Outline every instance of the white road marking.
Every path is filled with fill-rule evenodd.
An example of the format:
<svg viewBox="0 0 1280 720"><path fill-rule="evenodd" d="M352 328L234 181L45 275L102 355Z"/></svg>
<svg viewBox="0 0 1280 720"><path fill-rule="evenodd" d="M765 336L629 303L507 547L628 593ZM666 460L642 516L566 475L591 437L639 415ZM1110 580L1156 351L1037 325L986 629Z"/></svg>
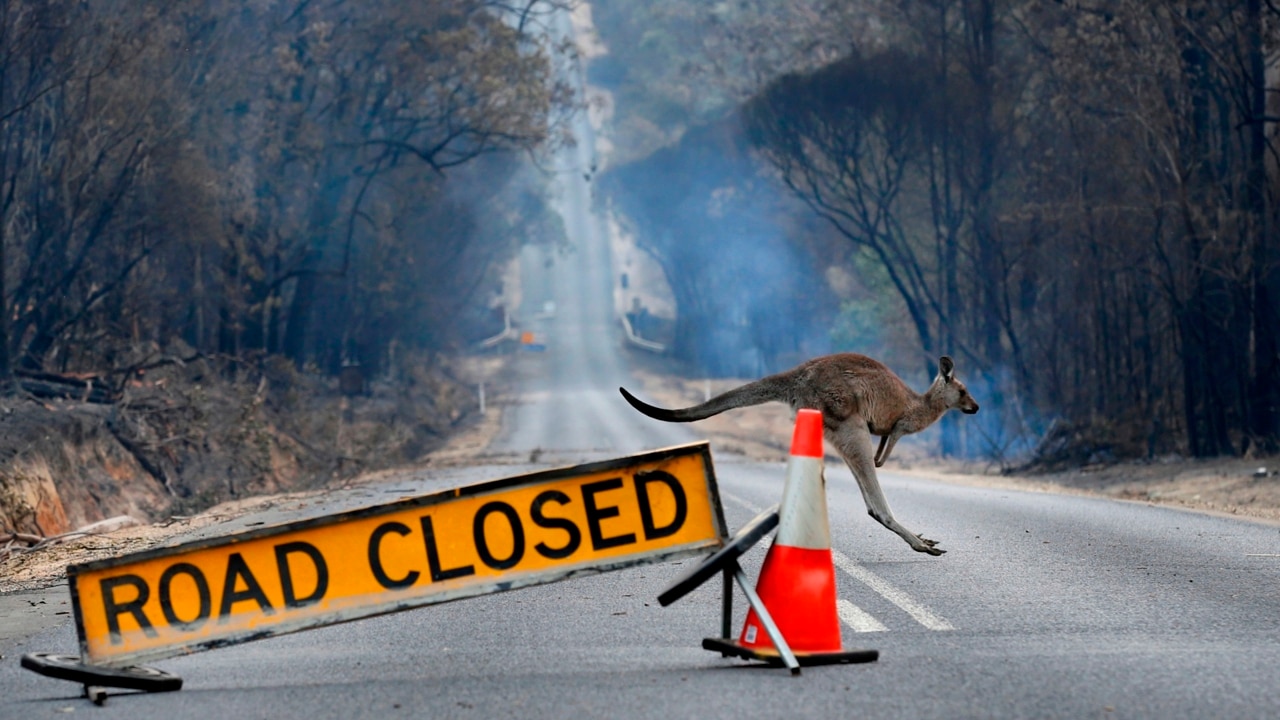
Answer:
<svg viewBox="0 0 1280 720"><path fill-rule="evenodd" d="M913 599L908 595L847 556L832 548L833 563L905 612L927 629L939 631L948 631L956 629L950 623ZM849 601L838 599L837 611L842 621L858 632L886 631L887 627ZM758 515L764 509L741 497L721 490L721 497Z"/></svg>
<svg viewBox="0 0 1280 720"><path fill-rule="evenodd" d="M744 508L750 512L757 515L763 511L763 508L758 507L745 499L735 494L724 491L722 488L719 493L721 497L731 502Z"/></svg>
<svg viewBox="0 0 1280 720"><path fill-rule="evenodd" d="M886 632L888 628L862 609L850 602L842 598L837 600L837 614L842 621L856 632Z"/></svg>
<svg viewBox="0 0 1280 720"><path fill-rule="evenodd" d="M956 629L950 623L914 600L908 595L842 553L832 549L833 562L844 571L873 590L908 614L927 629L941 631L948 631Z"/></svg>

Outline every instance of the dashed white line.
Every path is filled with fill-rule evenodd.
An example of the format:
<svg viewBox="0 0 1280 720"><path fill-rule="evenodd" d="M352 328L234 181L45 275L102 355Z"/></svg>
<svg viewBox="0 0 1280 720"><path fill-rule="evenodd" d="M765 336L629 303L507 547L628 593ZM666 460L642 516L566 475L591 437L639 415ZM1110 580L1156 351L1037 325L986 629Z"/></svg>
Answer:
<svg viewBox="0 0 1280 720"><path fill-rule="evenodd" d="M842 553L832 548L833 563L850 576L859 581L905 612L927 629L938 631L950 631L955 629L952 624L913 599L907 594ZM885 626L869 614L847 600L837 599L837 612L841 620L858 632L874 632L888 630ZM763 509L741 497L721 490L720 496L758 515Z"/></svg>
<svg viewBox="0 0 1280 720"><path fill-rule="evenodd" d="M722 498L727 500L746 509L753 514L758 514L763 512L763 508L758 507L754 504L739 496L721 489L719 493Z"/></svg>
<svg viewBox="0 0 1280 720"><path fill-rule="evenodd" d="M864 584L901 609L929 630L947 631L956 629L950 623L914 600L908 595L843 554L833 549L832 553L834 563L848 574Z"/></svg>
<svg viewBox="0 0 1280 720"><path fill-rule="evenodd" d="M837 613L841 621L857 632L886 632L888 628L862 609L847 600L840 598L837 602Z"/></svg>

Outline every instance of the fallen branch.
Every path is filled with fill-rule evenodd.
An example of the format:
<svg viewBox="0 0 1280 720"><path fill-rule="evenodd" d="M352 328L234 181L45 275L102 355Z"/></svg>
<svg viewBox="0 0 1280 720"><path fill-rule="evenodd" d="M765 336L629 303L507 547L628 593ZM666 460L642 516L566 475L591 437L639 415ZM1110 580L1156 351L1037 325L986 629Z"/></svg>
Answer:
<svg viewBox="0 0 1280 720"><path fill-rule="evenodd" d="M110 533L116 530L141 524L135 519L126 515L121 515L99 521L73 531L46 537L32 534L13 531L7 531L0 535L0 543L8 542L5 548L6 553L1 559L9 554L35 551L61 542L70 538L84 536L91 536ZM12 547L15 541L26 543L28 547Z"/></svg>
<svg viewBox="0 0 1280 720"><path fill-rule="evenodd" d="M10 532L8 533L0 534L0 543L19 542L23 542L32 545L38 544L46 538L40 536L26 533L16 532Z"/></svg>
<svg viewBox="0 0 1280 720"><path fill-rule="evenodd" d="M108 404L114 402L119 397L100 380L96 382L92 379L84 379L44 372L18 369L14 372L16 380L23 390L38 398L70 400L100 404Z"/></svg>

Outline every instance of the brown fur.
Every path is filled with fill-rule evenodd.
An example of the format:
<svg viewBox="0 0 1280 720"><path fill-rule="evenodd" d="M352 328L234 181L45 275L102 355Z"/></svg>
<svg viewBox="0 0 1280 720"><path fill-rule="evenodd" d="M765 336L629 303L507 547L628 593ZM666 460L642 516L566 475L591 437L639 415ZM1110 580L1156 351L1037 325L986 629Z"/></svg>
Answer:
<svg viewBox="0 0 1280 720"><path fill-rule="evenodd" d="M787 403L792 409L811 408L823 412L824 436L834 445L855 476L871 516L904 539L917 551L938 555L943 553L934 542L909 531L894 519L878 482L875 468L883 466L897 441L904 435L923 431L951 408L971 415L980 409L963 384L954 377L954 363L949 356L940 357L939 373L925 393L916 393L885 365L869 357L852 352L814 358L792 369L737 387L696 406L680 409L664 409L643 403L622 387L620 391L631 405L649 417L669 422L692 422L732 409L775 401ZM879 448L873 452L872 435L882 436Z"/></svg>

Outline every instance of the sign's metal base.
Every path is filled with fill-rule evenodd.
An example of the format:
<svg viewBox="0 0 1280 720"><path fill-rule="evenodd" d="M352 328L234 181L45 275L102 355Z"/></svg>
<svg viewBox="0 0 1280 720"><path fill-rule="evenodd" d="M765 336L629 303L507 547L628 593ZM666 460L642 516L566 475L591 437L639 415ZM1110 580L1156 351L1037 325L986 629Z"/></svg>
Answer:
<svg viewBox="0 0 1280 720"><path fill-rule="evenodd" d="M845 649L829 652L794 652L780 632L770 614L741 569L738 558L779 525L778 505L757 516L739 531L730 542L669 586L659 597L660 604L665 607L687 594L717 574L723 576L721 638L705 638L701 647L729 656L762 661L775 666L785 666L794 675L799 675L801 666L874 662L878 659L878 650L860 649ZM735 581L743 592L775 649L748 648L731 639L731 623L733 611L733 585Z"/></svg>
<svg viewBox="0 0 1280 720"><path fill-rule="evenodd" d="M844 649L840 651L824 652L811 652L793 651L793 655L800 666L808 666L873 662L878 659L879 651L872 649ZM775 666L784 666L785 662L781 654L775 651L771 652L743 646L733 640L725 638L704 638L701 645L704 649L720 653L726 657L733 656L748 660L762 661Z"/></svg>
<svg viewBox="0 0 1280 720"><path fill-rule="evenodd" d="M109 667L81 664L79 656L44 653L27 653L22 656L20 666L47 677L82 683L84 687L84 696L99 706L105 703L107 696L106 687L129 689L150 692L167 692L181 689L183 682L182 678L162 670L148 666Z"/></svg>

